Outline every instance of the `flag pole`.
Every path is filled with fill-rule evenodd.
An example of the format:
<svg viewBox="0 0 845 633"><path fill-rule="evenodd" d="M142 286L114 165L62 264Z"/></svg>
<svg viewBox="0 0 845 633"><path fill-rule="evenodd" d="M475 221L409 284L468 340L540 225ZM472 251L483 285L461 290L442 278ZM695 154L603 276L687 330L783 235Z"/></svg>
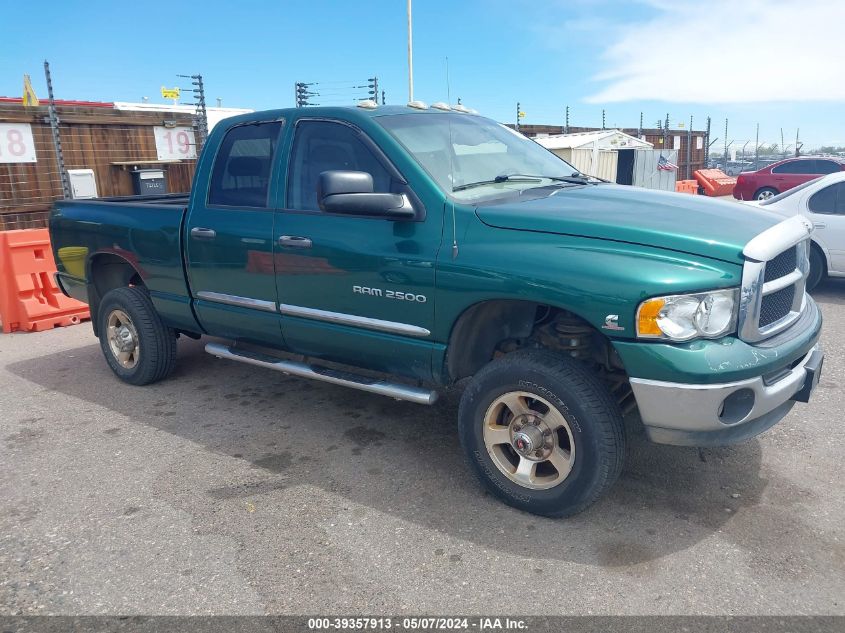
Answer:
<svg viewBox="0 0 845 633"><path fill-rule="evenodd" d="M412 41L412 0L407 0L407 20L408 34L407 38L408 50L408 71L409 93L409 102L414 101L413 86L413 64Z"/></svg>

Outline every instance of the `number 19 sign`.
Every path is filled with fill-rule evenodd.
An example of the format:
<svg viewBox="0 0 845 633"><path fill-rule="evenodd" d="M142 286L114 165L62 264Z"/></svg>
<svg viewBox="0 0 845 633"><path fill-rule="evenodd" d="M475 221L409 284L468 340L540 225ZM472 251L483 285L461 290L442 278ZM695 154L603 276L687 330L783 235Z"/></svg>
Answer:
<svg viewBox="0 0 845 633"><path fill-rule="evenodd" d="M189 127L175 127L171 128L159 126L155 126L154 131L155 141L158 160L197 159L195 136L193 129Z"/></svg>

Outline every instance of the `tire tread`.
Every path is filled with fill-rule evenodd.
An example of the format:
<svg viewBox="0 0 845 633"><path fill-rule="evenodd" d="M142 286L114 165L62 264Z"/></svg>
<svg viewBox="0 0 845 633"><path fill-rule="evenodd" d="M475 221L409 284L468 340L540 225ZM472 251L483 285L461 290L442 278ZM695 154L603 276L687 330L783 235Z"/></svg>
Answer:
<svg viewBox="0 0 845 633"><path fill-rule="evenodd" d="M112 307L121 307L129 312L142 343L140 366L138 372L131 376L123 375L117 370L105 339L106 328L101 323L101 346L110 366L123 381L136 385L146 385L162 380L172 373L176 363L177 347L175 332L164 324L155 309L147 289L142 286L131 286L113 289L106 294L100 305L100 319Z"/></svg>

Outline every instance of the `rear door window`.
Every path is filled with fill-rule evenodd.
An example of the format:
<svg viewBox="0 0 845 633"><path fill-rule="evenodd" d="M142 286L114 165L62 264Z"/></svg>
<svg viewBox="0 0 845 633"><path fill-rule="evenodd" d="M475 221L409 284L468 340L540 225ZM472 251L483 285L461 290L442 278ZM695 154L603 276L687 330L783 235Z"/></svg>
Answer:
<svg viewBox="0 0 845 633"><path fill-rule="evenodd" d="M822 174L826 174L835 173L840 171L840 165L834 161L818 159L815 160L816 166L815 165L816 170L812 173Z"/></svg>
<svg viewBox="0 0 845 633"><path fill-rule="evenodd" d="M282 123L278 121L237 126L228 131L221 144L213 166L208 195L208 204L222 206L264 208L268 207L268 197L272 165Z"/></svg>

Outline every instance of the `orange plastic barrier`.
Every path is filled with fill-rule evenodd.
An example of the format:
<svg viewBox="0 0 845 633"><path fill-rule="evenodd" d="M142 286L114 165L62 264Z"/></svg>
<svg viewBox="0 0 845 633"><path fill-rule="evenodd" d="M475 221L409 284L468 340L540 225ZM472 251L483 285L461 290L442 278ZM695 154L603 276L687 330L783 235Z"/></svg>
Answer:
<svg viewBox="0 0 845 633"><path fill-rule="evenodd" d="M704 190L705 195L714 197L731 195L736 184L736 178L729 176L719 169L706 169L694 171L693 175Z"/></svg>
<svg viewBox="0 0 845 633"><path fill-rule="evenodd" d="M681 193L696 195L698 194L698 189L699 185L697 180L680 180L676 182L676 192Z"/></svg>
<svg viewBox="0 0 845 633"><path fill-rule="evenodd" d="M25 229L0 232L0 318L3 332L22 331L41 331L55 327L75 324L91 316L87 305L65 296L56 285L53 274L57 271L47 229Z"/></svg>

